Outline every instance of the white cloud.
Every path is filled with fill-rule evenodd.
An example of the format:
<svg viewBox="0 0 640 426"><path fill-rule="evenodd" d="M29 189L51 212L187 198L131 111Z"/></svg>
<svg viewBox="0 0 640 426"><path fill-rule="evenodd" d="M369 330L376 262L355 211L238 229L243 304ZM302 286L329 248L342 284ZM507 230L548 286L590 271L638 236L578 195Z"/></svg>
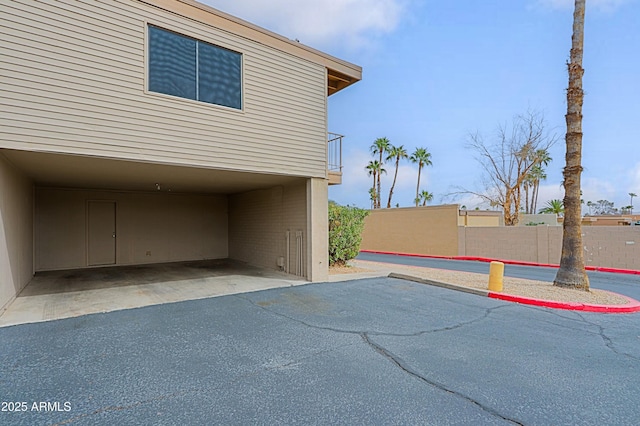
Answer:
<svg viewBox="0 0 640 426"><path fill-rule="evenodd" d="M592 8L603 11L610 12L615 10L624 4L634 0L589 0L586 5L587 9L587 13ZM555 9L573 9L574 4L574 0L537 0L537 4Z"/></svg>
<svg viewBox="0 0 640 426"><path fill-rule="evenodd" d="M407 0L318 0L312 1L290 0L199 0L203 3L271 30L292 39L297 39L304 44L319 48L333 42L345 43L350 46L360 46L367 43L366 39L376 35L392 32L397 26L406 8Z"/></svg>
<svg viewBox="0 0 640 426"><path fill-rule="evenodd" d="M603 200L615 201L616 195L620 195L620 191L611 182L595 178L583 178L581 185L585 202L590 201L595 202L599 200Z"/></svg>

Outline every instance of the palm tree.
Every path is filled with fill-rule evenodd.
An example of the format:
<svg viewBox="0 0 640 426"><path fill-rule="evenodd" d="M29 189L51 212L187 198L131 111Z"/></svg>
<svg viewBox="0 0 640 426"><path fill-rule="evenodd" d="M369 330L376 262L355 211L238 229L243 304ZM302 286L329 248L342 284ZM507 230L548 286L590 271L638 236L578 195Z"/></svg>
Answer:
<svg viewBox="0 0 640 426"><path fill-rule="evenodd" d="M372 208L376 208L376 200L377 196L376 189L376 181L377 173L379 168L379 162L374 160L375 161L369 161L368 165L364 168L368 171L368 176L373 176L373 181L372 186L369 192L371 197L372 203Z"/></svg>
<svg viewBox="0 0 640 426"><path fill-rule="evenodd" d="M382 168L383 163L383 156L388 150L390 146L390 141L386 137L382 137L375 140L370 148L373 155L379 154L379 163ZM374 207L380 208L381 188L381 173L377 173L377 194L376 201L377 205Z"/></svg>
<svg viewBox="0 0 640 426"><path fill-rule="evenodd" d="M529 214L531 210L529 199L529 190L533 188L534 180L532 173L533 173L533 168L525 178L522 185L525 193L525 213ZM533 195L532 193L531 202L531 207L533 204Z"/></svg>
<svg viewBox="0 0 640 426"><path fill-rule="evenodd" d="M433 194L426 190L422 190L419 195L421 200L422 200L422 206L426 206L428 202L432 201L433 197Z"/></svg>
<svg viewBox="0 0 640 426"><path fill-rule="evenodd" d="M637 194L631 192L628 194L630 197L630 205L631 209L630 213L633 213L633 198L638 196L637 195Z"/></svg>
<svg viewBox="0 0 640 426"><path fill-rule="evenodd" d="M537 207L538 196L539 190L540 181L546 180L547 176L544 167L548 166L552 159L547 149L540 149L534 152L534 160L537 164L535 167L536 170L534 174L533 189L532 198L531 213L534 213Z"/></svg>
<svg viewBox="0 0 640 426"><path fill-rule="evenodd" d="M416 196L414 201L417 208L420 200L419 193L421 173L421 169L425 166L432 165L431 159L431 155L426 148L420 148L415 149L414 153L410 156L410 161L418 164L418 178L416 190Z"/></svg>
<svg viewBox="0 0 640 426"><path fill-rule="evenodd" d="M580 196L582 166L581 165L582 139L582 111L583 99L582 78L584 71L582 67L584 32L585 0L575 0L573 24L572 47L570 53L570 60L568 64L569 82L567 93L567 110L566 119L567 131L565 139L566 143L566 165L563 170L565 194L563 202L565 210L565 216L563 222L563 235L560 265L554 281L555 286L578 289L589 291L589 279L585 272L583 247L581 227L581 211Z"/></svg>
<svg viewBox="0 0 640 426"><path fill-rule="evenodd" d="M376 191L375 187L371 187L369 190L369 194L371 202L371 208L374 208L375 204L376 195Z"/></svg>
<svg viewBox="0 0 640 426"><path fill-rule="evenodd" d="M365 168L368 172L369 176L373 176L373 184L371 189L369 192L373 203L372 207L375 209L380 207L380 191L379 187L376 190L376 181L379 186L380 181L380 174L386 173L386 169L383 168L381 163L377 160L371 160Z"/></svg>
<svg viewBox="0 0 640 426"><path fill-rule="evenodd" d="M533 214L536 210L540 182L547 178L544 167L546 167L552 160L547 149L539 149L527 154L527 158L531 165L532 165L530 170L527 174L522 184L525 194L525 212L528 214Z"/></svg>
<svg viewBox="0 0 640 426"><path fill-rule="evenodd" d="M406 150L403 145L397 147L390 145L387 149L388 155L386 159L387 161L395 159L395 170L393 182L389 192L389 197L388 199L387 208L390 208L394 189L396 183L400 160L408 158L408 154Z"/></svg>
<svg viewBox="0 0 640 426"><path fill-rule="evenodd" d="M542 167L538 166L539 170L537 171L536 172L536 180L534 184L533 196L532 203L532 213L534 213L537 206L538 201L539 191L540 182L545 180L547 179L547 175L545 171Z"/></svg>
<svg viewBox="0 0 640 426"><path fill-rule="evenodd" d="M559 215L564 213L564 208L562 200L556 199L552 199L547 202L546 206L539 211L539 213L548 214L557 214Z"/></svg>
<svg viewBox="0 0 640 426"><path fill-rule="evenodd" d="M377 192L376 196L377 208L381 208L381 188L380 184L381 180L381 175L386 173L387 172L385 168L383 168L383 163L379 163L377 160L376 162L378 166L377 171Z"/></svg>
<svg viewBox="0 0 640 426"><path fill-rule="evenodd" d="M523 184L525 192L526 204L527 208L525 210L527 214L533 214L535 211L535 207L534 205L536 201L537 188L539 188L539 184L540 180L546 179L546 175L544 171L540 165L534 165L531 169L527 175ZM531 197L529 201L529 189L531 189Z"/></svg>

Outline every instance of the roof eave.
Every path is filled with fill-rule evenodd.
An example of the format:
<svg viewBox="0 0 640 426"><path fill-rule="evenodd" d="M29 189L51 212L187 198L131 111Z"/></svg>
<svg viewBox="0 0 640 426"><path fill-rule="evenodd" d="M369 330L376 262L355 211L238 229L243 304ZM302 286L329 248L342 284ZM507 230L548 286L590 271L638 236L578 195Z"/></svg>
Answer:
<svg viewBox="0 0 640 426"><path fill-rule="evenodd" d="M335 93L362 79L362 67L335 57L273 32L194 0L138 0L142 2L168 11L215 27L293 55L327 67L327 84L328 96Z"/></svg>

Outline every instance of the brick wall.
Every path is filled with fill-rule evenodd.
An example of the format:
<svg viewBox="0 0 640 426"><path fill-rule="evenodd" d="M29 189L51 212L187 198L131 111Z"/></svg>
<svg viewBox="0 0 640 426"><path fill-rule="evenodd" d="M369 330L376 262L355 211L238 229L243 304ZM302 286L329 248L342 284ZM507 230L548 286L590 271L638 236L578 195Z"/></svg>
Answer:
<svg viewBox="0 0 640 426"><path fill-rule="evenodd" d="M589 265L603 266L633 269L640 269L640 226L617 226L601 227L597 227L583 227L583 241L585 248L585 263Z"/></svg>
<svg viewBox="0 0 640 426"><path fill-rule="evenodd" d="M293 185L275 187L262 190L257 190L229 196L229 257L256 265L273 269L278 269L277 262L279 257L285 258L289 252L289 265L294 264L295 246L295 231L303 231L303 238L307 238L306 232L307 222L306 199L306 182L303 180ZM291 232L289 251L287 251L286 236L287 231ZM302 271L302 276L307 271Z"/></svg>

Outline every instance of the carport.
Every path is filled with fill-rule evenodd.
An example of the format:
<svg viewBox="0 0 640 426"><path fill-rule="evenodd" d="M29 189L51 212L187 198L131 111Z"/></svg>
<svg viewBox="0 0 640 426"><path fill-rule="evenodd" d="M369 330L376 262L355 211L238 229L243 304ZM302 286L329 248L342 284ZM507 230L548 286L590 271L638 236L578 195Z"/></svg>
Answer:
<svg viewBox="0 0 640 426"><path fill-rule="evenodd" d="M19 227L21 235L7 236L8 264L12 274L24 275L30 263L37 277L46 272L157 264L177 265L181 262L230 259L245 264L313 280L312 256L313 240L312 214L315 199L326 199L326 182L324 189L313 179L294 176L252 173L91 157L11 150L1 150L5 167L18 183L5 182L10 198L21 200L22 208L13 214L24 222ZM11 208L7 207L3 220L5 229L11 227ZM0 308L8 305L6 293L0 301ZM30 247L32 253L30 260L17 252L28 253ZM25 277L14 277L13 282L24 281ZM15 296L23 289L15 287ZM31 207L32 215L24 214Z"/></svg>
<svg viewBox="0 0 640 426"><path fill-rule="evenodd" d="M303 284L308 282L298 277L269 269L252 266L245 263L228 259L124 266L115 266L39 272L0 317L0 327L18 324L52 320L90 314L205 298Z"/></svg>

